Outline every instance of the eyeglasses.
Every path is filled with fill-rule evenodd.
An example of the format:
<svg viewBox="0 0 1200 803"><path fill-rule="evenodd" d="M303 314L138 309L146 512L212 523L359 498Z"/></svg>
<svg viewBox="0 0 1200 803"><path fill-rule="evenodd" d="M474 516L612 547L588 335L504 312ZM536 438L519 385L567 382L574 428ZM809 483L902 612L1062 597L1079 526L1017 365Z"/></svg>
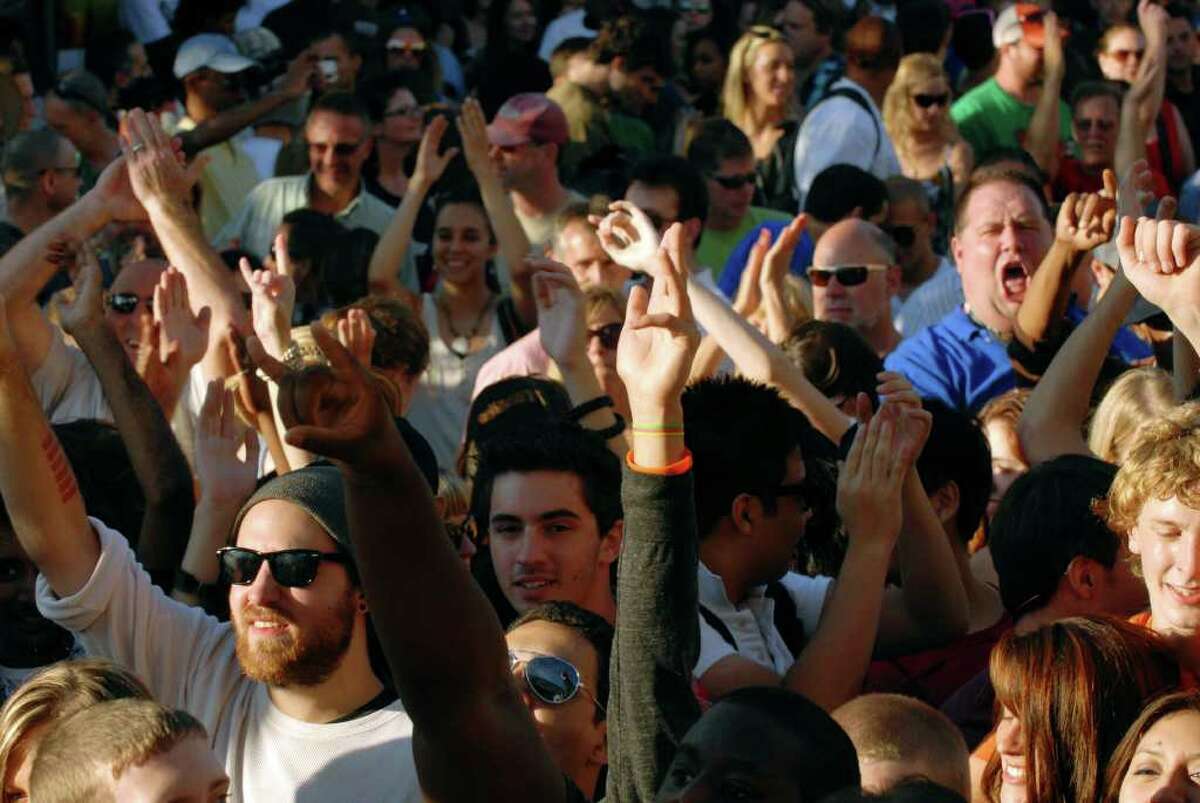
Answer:
<svg viewBox="0 0 1200 803"><path fill-rule="evenodd" d="M415 105L404 105L385 111L383 115L385 118L397 116L411 118L417 118L423 115L423 107Z"/></svg>
<svg viewBox="0 0 1200 803"><path fill-rule="evenodd" d="M1144 53L1144 49L1117 49L1110 51L1106 51L1105 55L1109 56L1121 62L1126 62L1131 59L1140 60Z"/></svg>
<svg viewBox="0 0 1200 803"><path fill-rule="evenodd" d="M329 553L305 549L292 549L263 553L248 548L226 547L217 551L222 581L237 585L251 585L256 578L263 562L267 562L270 572L276 583L285 587L302 587L310 585L315 578L320 564L325 561L346 564L350 563L349 558L341 553Z"/></svg>
<svg viewBox="0 0 1200 803"><path fill-rule="evenodd" d="M587 334L589 341L593 338L599 338L602 346L607 349L611 350L615 350L618 346L620 335L623 328L623 323L611 323L595 329L588 329Z"/></svg>
<svg viewBox="0 0 1200 803"><path fill-rule="evenodd" d="M328 149L332 149L333 153L338 157L347 158L353 155L361 146L362 141L351 143L338 143L331 145L327 143L309 143L308 147L311 152L322 156Z"/></svg>
<svg viewBox="0 0 1200 803"><path fill-rule="evenodd" d="M390 52L402 52L408 54L416 54L423 53L427 48L426 42L412 42L390 41L386 46L386 50Z"/></svg>
<svg viewBox="0 0 1200 803"><path fill-rule="evenodd" d="M1077 118L1073 121L1075 126L1082 132L1086 133L1090 132L1094 129L1101 133L1107 133L1114 129L1116 123L1112 120L1102 119Z"/></svg>
<svg viewBox="0 0 1200 803"><path fill-rule="evenodd" d="M573 699L580 690L594 703L601 712L605 712L605 707L584 684L576 667L567 661L556 656L509 650L510 671L515 671L519 665L524 665L523 675L526 685L536 699L550 705L562 705Z"/></svg>
<svg viewBox="0 0 1200 803"><path fill-rule="evenodd" d="M754 185L757 177L755 172L748 172L750 173L728 176L710 174L709 177L723 188L729 190L736 190L740 189L748 184Z"/></svg>
<svg viewBox="0 0 1200 803"><path fill-rule="evenodd" d="M869 264L865 265L822 267L809 267L807 273L813 286L822 288L827 286L832 278L836 277L838 283L844 287L853 287L863 284L867 279L870 272L887 270L889 266L881 264Z"/></svg>
<svg viewBox="0 0 1200 803"><path fill-rule="evenodd" d="M885 225L881 227L895 242L900 248L909 248L914 244L916 237L915 227L909 225Z"/></svg>
<svg viewBox="0 0 1200 803"><path fill-rule="evenodd" d="M933 106L946 106L949 101L949 93L932 94L918 93L913 95L913 99L917 106L921 108L929 108Z"/></svg>
<svg viewBox="0 0 1200 803"><path fill-rule="evenodd" d="M795 483L791 484L784 484L775 488L773 493L776 498L783 498L787 497L796 499L803 511L809 511L814 509L814 502L812 494L812 489L807 485L803 483Z"/></svg>
<svg viewBox="0 0 1200 803"><path fill-rule="evenodd" d="M109 294L107 302L110 309L121 315L127 315L133 313L137 308L140 302L144 302L148 309L152 307L153 301L153 297L141 297L134 293L119 292Z"/></svg>

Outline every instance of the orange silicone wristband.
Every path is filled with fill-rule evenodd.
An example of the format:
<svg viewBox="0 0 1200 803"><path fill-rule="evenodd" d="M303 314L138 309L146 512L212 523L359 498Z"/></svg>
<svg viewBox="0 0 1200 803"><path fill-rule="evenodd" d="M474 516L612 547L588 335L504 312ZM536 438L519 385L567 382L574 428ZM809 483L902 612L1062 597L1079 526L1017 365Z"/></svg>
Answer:
<svg viewBox="0 0 1200 803"><path fill-rule="evenodd" d="M627 454L627 464L630 469L636 472L650 475L665 476L672 476L684 474L691 470L693 466L693 459L691 451L685 449L683 457L670 465L659 467L643 467L634 462L632 449Z"/></svg>

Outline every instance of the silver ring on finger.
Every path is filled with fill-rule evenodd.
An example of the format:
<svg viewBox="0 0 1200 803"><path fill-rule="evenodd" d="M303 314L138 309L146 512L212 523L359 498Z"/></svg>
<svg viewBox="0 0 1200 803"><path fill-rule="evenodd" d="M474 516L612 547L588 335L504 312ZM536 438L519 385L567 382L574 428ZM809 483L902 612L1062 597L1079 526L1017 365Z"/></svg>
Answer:
<svg viewBox="0 0 1200 803"><path fill-rule="evenodd" d="M130 149L131 154L136 154L140 151L146 148L146 144L139 142L133 144Z"/></svg>

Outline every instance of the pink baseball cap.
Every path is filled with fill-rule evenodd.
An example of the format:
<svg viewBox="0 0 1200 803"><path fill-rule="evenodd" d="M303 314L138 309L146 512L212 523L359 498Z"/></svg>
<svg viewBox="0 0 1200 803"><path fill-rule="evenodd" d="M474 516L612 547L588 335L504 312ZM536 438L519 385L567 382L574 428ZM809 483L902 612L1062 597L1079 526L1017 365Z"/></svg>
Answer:
<svg viewBox="0 0 1200 803"><path fill-rule="evenodd" d="M569 139L567 118L560 106L544 94L536 93L523 93L514 96L504 103L487 129L491 144L504 147L526 144L563 144Z"/></svg>

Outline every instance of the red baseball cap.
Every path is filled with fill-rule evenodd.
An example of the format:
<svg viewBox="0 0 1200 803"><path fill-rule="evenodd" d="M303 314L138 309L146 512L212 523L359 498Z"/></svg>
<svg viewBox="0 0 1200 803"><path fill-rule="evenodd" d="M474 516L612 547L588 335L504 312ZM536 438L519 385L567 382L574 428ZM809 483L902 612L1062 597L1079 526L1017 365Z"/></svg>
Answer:
<svg viewBox="0 0 1200 803"><path fill-rule="evenodd" d="M522 93L514 96L504 103L487 129L491 144L504 147L526 144L564 144L569 138L567 118L559 105L545 95L538 93Z"/></svg>

